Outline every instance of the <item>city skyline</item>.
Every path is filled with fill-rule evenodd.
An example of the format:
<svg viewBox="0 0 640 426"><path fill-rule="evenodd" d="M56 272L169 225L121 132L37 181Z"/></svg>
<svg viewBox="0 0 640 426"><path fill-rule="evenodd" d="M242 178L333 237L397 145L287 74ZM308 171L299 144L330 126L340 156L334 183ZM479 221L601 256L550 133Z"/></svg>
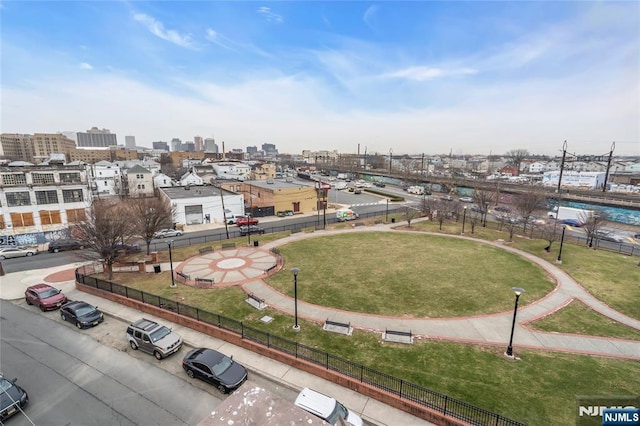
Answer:
<svg viewBox="0 0 640 426"><path fill-rule="evenodd" d="M135 136L136 145L150 147L152 142L213 137L228 150L271 143L282 153L327 150L368 153L499 154L522 147L532 154L558 155L566 139L569 153L602 155L608 153L612 142L616 143L615 155L640 155L640 4L636 2L392 2L265 2L2 2L2 41L1 120L3 133L29 133L82 132L93 126L110 129L124 145L126 136Z"/></svg>

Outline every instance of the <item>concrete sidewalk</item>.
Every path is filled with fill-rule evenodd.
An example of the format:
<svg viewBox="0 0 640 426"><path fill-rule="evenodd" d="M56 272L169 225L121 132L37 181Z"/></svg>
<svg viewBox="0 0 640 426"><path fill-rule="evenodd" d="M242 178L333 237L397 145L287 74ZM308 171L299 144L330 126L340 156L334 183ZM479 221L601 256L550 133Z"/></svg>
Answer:
<svg viewBox="0 0 640 426"><path fill-rule="evenodd" d="M195 347L208 347L232 356L248 369L250 373L259 375L275 383L298 392L305 387L310 387L328 395L334 396L348 407L362 416L363 420L373 425L388 426L394 425L421 426L433 424L407 413L308 373L210 336L176 324L99 297L77 290L75 286L74 268L83 265L79 263L53 268L32 270L16 273L8 274L0 278L0 298L7 300L23 299L25 288L31 285L44 282L59 288L72 300L82 300L99 307L106 315L129 323L144 317L156 320L170 327L181 335L186 344ZM167 263L163 267L170 268ZM123 328L123 340L125 331Z"/></svg>

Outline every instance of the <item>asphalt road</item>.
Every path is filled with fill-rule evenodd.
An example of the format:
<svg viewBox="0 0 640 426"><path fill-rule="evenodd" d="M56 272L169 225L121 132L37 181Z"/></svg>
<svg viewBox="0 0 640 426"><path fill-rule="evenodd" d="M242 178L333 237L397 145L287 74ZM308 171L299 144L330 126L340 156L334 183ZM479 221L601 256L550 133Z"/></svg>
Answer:
<svg viewBox="0 0 640 426"><path fill-rule="evenodd" d="M23 307L1 300L0 370L10 379L18 378L18 383L29 393L30 403L25 410L26 416L19 414L10 420L11 425L92 425L194 425L208 415L221 401L214 389L209 392L175 374L172 370L180 370L180 355L158 362L152 357L137 352L133 356L121 349L126 346L123 325L117 320L108 317L103 324L90 330L78 331L70 324L62 323L57 311L43 314L33 307ZM162 364L172 365L170 369L161 368ZM141 359L142 355L150 359Z"/></svg>

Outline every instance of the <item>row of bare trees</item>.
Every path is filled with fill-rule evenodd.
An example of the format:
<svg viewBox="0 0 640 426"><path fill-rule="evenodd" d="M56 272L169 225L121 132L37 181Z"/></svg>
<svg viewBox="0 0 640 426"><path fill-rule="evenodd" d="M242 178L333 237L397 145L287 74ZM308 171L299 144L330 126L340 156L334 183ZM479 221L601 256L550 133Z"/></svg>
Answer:
<svg viewBox="0 0 640 426"><path fill-rule="evenodd" d="M92 252L98 255L105 265L111 280L112 276L112 266L122 253L122 249L140 238L146 242L146 253L150 254L150 244L155 232L161 229L170 227L173 223L174 209L168 201L155 197L150 198L114 199L95 199L88 210L86 219L73 225L71 232L73 237L79 240Z"/></svg>

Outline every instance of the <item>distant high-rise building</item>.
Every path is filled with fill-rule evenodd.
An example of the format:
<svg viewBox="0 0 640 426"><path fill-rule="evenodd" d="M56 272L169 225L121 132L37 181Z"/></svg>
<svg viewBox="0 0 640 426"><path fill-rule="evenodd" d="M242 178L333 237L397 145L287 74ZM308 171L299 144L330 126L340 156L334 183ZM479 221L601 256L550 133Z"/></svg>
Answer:
<svg viewBox="0 0 640 426"><path fill-rule="evenodd" d="M162 150L169 151L169 145L167 142L161 141L155 141L153 142L152 143L152 148L155 150Z"/></svg>
<svg viewBox="0 0 640 426"><path fill-rule="evenodd" d="M275 144L266 143L262 143L262 150L266 156L276 156L278 155L278 151Z"/></svg>
<svg viewBox="0 0 640 426"><path fill-rule="evenodd" d="M204 151L207 152L214 153L218 153L219 151L218 146L215 142L215 138L205 138L204 141Z"/></svg>
<svg viewBox="0 0 640 426"><path fill-rule="evenodd" d="M125 136L125 146L126 148L135 149L136 147L135 140L135 136Z"/></svg>
<svg viewBox="0 0 640 426"><path fill-rule="evenodd" d="M246 152L249 153L257 153L258 151L258 150L257 146L249 146L246 148Z"/></svg>
<svg viewBox="0 0 640 426"><path fill-rule="evenodd" d="M182 145L182 150L188 152L195 152L195 146L194 142L190 141L188 141L183 144Z"/></svg>
<svg viewBox="0 0 640 426"><path fill-rule="evenodd" d="M75 149L76 145L74 141L61 134L37 133L32 135L26 134L16 134L2 133L0 140L0 154L6 158L16 161L24 161L38 163L48 159L52 153L61 153L68 157L69 153Z"/></svg>
<svg viewBox="0 0 640 426"><path fill-rule="evenodd" d="M174 152L182 151L182 143L180 139L178 138L173 138L171 141L171 151Z"/></svg>
<svg viewBox="0 0 640 426"><path fill-rule="evenodd" d="M203 138L200 136L195 136L194 139L195 151L198 152L204 151L204 149Z"/></svg>
<svg viewBox="0 0 640 426"><path fill-rule="evenodd" d="M77 146L82 147L105 148L113 145L117 145L117 138L116 134L112 134L108 129L103 129L101 130L96 127L93 127L85 132L79 132L76 134L77 138Z"/></svg>

